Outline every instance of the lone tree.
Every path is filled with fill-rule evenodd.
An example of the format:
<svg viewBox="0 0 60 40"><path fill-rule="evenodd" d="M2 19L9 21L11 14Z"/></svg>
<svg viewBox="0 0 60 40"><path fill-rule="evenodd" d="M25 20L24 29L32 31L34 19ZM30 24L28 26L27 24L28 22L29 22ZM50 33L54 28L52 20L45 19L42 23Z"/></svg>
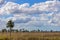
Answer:
<svg viewBox="0 0 60 40"><path fill-rule="evenodd" d="M14 26L14 22L11 20L10 19L7 23L7 28L10 28L10 40L11 40L11 31Z"/></svg>

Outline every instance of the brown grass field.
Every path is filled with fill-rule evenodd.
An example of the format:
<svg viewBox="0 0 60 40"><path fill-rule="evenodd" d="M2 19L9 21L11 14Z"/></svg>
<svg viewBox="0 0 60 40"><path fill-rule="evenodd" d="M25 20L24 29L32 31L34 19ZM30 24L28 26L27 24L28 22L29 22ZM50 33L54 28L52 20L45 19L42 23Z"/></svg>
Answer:
<svg viewBox="0 0 60 40"><path fill-rule="evenodd" d="M60 32L12 32L11 40L60 40ZM9 40L10 38L10 37L9 33L0 33L0 40Z"/></svg>

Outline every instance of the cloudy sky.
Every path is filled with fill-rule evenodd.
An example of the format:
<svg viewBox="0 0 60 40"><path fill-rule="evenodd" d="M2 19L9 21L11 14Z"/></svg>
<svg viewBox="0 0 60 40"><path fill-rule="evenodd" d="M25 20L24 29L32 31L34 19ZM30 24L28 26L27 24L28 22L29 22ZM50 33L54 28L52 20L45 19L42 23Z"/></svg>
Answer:
<svg viewBox="0 0 60 40"><path fill-rule="evenodd" d="M0 29L2 29L6 28L6 24L9 19L10 21L10 19L14 21L15 24L14 29L22 29L22 28L30 30L38 30L36 29L45 30L49 30L60 31L60 1L58 0L0 0Z"/></svg>

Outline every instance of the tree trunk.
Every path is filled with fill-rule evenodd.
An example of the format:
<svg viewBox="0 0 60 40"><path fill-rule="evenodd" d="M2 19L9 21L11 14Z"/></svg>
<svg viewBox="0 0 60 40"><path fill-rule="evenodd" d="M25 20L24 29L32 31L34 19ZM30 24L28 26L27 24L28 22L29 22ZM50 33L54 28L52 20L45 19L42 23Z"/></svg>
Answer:
<svg viewBox="0 0 60 40"><path fill-rule="evenodd" d="M11 26L10 28L10 40L11 40Z"/></svg>

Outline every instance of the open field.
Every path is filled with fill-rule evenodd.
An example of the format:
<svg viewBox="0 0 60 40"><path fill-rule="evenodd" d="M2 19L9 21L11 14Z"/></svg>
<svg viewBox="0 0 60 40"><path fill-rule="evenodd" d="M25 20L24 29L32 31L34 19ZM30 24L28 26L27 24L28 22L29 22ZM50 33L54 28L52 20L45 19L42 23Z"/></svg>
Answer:
<svg viewBox="0 0 60 40"><path fill-rule="evenodd" d="M14 32L16 33L12 33L11 40L60 40L60 32ZM10 36L9 33L0 33L0 40L9 40Z"/></svg>

